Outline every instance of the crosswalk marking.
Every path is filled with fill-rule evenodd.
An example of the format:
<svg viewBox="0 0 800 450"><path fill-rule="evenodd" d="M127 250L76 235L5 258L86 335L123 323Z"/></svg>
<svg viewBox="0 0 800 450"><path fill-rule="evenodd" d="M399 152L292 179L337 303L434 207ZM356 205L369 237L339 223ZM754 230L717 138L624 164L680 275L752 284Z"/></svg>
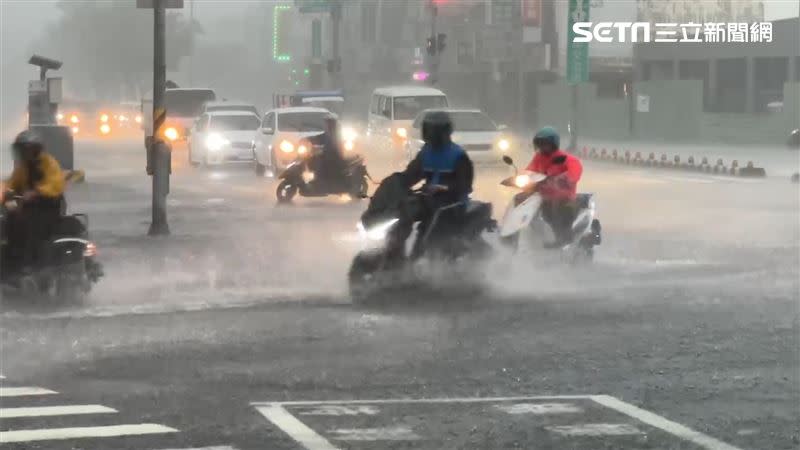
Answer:
<svg viewBox="0 0 800 450"><path fill-rule="evenodd" d="M178 432L176 429L157 424L131 424L127 425L61 428L3 431L0 435L0 444L5 443L13 443L39 441L46 440L57 440L100 437L110 437L134 435L156 434Z"/></svg>
<svg viewBox="0 0 800 450"><path fill-rule="evenodd" d="M57 394L57 392L50 390L42 388L36 387L16 387L10 388L0 387L0 397L10 397L27 396L44 395Z"/></svg>
<svg viewBox="0 0 800 450"><path fill-rule="evenodd" d="M50 416L73 415L87 414L108 413L116 413L117 410L100 405L66 405L64 406L28 407L0 408L0 419L16 418L23 417L39 417Z"/></svg>
<svg viewBox="0 0 800 450"><path fill-rule="evenodd" d="M163 449L159 449L162 450L239 450L234 447L230 446L211 446L209 447L197 447L185 448L177 449L179 448Z"/></svg>

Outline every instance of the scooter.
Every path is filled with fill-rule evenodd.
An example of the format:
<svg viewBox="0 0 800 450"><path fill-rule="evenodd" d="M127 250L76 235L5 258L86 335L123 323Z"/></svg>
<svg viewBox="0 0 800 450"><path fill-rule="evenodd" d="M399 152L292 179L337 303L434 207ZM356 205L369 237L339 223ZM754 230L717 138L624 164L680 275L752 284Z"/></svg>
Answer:
<svg viewBox="0 0 800 450"><path fill-rule="evenodd" d="M5 231L7 216L22 207L21 196L10 196L0 206L0 226L3 230L0 245L0 262L4 270L0 271L0 283L6 288L17 291L26 297L48 297L65 301L79 301L89 293L92 287L103 275L102 265L97 261L97 246L88 238L88 217L84 214L61 215L50 238L43 245L43 259L36 264L31 273L21 274L18 266L19 262L12 259L8 253L8 244Z"/></svg>
<svg viewBox="0 0 800 450"><path fill-rule="evenodd" d="M492 218L492 204L471 200L444 205L436 209L427 228L421 233L418 226L415 237L405 242L398 231L402 226L411 226L422 203L431 199L430 195L422 190L409 191L405 185L401 174L396 173L383 180L371 199L357 226L362 243L362 249L353 259L348 274L349 290L354 303L365 303L377 298L378 294L388 292L399 287L422 287L428 282L420 273L438 273L441 279L453 280L461 275L460 270L466 271L466 277L475 278L470 269L477 262L487 260L492 249L483 237L483 232L496 229L496 223ZM413 249L410 255L406 254L406 244L410 244Z"/></svg>
<svg viewBox="0 0 800 450"><path fill-rule="evenodd" d="M576 196L577 212L571 226L571 240L554 249L559 252L562 260L572 263L589 262L593 260L594 254L594 247L601 243L601 225L596 216L596 208L593 194L587 193L581 193ZM499 233L502 242L516 252L519 248L519 243L521 235L529 233L540 239L535 239L543 242L545 231L550 228L545 222L541 214L542 198L537 192L518 204L512 199L500 224ZM532 184L543 180L546 176L539 174L520 174L513 161L509 156L503 156L503 162L514 168L514 175L501 181L501 185L522 190Z"/></svg>
<svg viewBox="0 0 800 450"><path fill-rule="evenodd" d="M341 179L337 182L318 180L315 173L310 167L311 156L318 154L322 151L321 146L311 144L308 140L298 144L298 158L288 165L286 169L279 174L280 181L276 189L276 196L279 203L289 203L298 193L305 197L322 197L330 195L347 194L353 199L360 199L366 197L368 192L368 175L364 160L361 156L353 156L345 160L347 165Z"/></svg>

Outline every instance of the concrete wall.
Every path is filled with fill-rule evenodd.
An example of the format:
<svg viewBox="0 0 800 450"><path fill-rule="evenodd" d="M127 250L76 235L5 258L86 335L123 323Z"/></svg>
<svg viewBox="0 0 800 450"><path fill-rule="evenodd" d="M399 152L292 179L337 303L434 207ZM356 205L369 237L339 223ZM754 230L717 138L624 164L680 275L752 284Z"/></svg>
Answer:
<svg viewBox="0 0 800 450"><path fill-rule="evenodd" d="M661 142L709 142L745 145L783 145L792 129L800 127L800 83L786 83L784 87L784 111L777 113L747 114L727 113L708 113L703 111L703 84L701 80L656 80L634 84L633 99L640 95L649 97L649 111L636 111L636 105L631 118L628 99L606 99L597 97L595 84L589 83L579 86L579 103L578 124L581 137L588 139L634 139ZM561 81L556 83L541 85L538 105L539 117L536 126L551 125L557 127L564 136L568 134L570 99L570 87ZM633 129L631 134L631 119L633 123Z"/></svg>

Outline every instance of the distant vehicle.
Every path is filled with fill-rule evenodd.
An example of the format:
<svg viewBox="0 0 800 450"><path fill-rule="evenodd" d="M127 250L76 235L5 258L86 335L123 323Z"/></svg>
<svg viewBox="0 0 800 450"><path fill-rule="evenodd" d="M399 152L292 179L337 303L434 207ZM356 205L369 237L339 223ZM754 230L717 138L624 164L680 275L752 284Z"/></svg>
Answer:
<svg viewBox="0 0 800 450"><path fill-rule="evenodd" d="M368 113L367 132L376 144L397 150L405 149L409 129L417 115L423 110L447 108L449 104L446 95L441 91L435 88L418 86L399 86L395 87L386 87L375 89L372 96Z"/></svg>
<svg viewBox="0 0 800 450"><path fill-rule="evenodd" d="M796 129L791 132L789 137L787 141L787 146L792 149L800 149L800 129Z"/></svg>
<svg viewBox="0 0 800 450"><path fill-rule="evenodd" d="M165 106L167 113L166 122L164 128L164 136L170 141L185 141L187 137L187 132L202 113L205 103L216 100L216 94L212 89L204 88L173 88L165 90ZM146 133L151 133L150 127L152 123L152 93L142 100L143 121Z"/></svg>
<svg viewBox="0 0 800 450"><path fill-rule="evenodd" d="M244 111L253 113L260 117L260 113L258 109L254 104L242 102L226 101L211 101L205 103L203 113L222 111Z"/></svg>
<svg viewBox="0 0 800 450"><path fill-rule="evenodd" d="M438 111L446 112L451 118L454 130L452 138L454 142L460 145L464 148L475 163L490 163L495 164L501 161L502 156L512 151L514 142L504 125L498 125L479 109L466 109L444 108L442 109L428 109L419 113L409 129L406 147L409 160L413 159L417 151L422 147L421 124L424 117L427 113Z"/></svg>
<svg viewBox="0 0 800 450"><path fill-rule="evenodd" d="M218 165L230 162L249 162L253 160L253 145L256 132L260 124L259 116L249 111L214 111L203 114L192 129L189 138L188 158L190 163L195 166L202 164L206 166Z"/></svg>
<svg viewBox="0 0 800 450"><path fill-rule="evenodd" d="M255 170L257 175L263 175L268 167L275 173L284 169L292 162L308 150L305 146L298 145L302 139L324 133L325 127L325 119L331 112L325 108L305 107L286 107L271 110L266 112L262 121L259 131L256 135L254 148L255 158Z"/></svg>
<svg viewBox="0 0 800 450"><path fill-rule="evenodd" d="M106 137L117 136L128 130L128 120L135 121L136 117L142 118L133 114L124 103L78 100L67 100L60 104L56 118L57 124L69 127L76 138L87 137Z"/></svg>

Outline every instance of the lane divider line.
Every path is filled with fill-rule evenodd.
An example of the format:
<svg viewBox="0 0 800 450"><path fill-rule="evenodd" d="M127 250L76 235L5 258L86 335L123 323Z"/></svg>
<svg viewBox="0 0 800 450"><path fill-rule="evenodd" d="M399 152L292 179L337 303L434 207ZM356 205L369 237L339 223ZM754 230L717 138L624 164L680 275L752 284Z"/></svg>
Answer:
<svg viewBox="0 0 800 450"><path fill-rule="evenodd" d="M230 446L211 446L207 447L199 447L181 448L159 449L162 450L238 450L237 448Z"/></svg>
<svg viewBox="0 0 800 450"><path fill-rule="evenodd" d="M5 431L0 434L0 444L5 443L13 443L39 441L46 440L59 440L85 438L110 437L137 435L158 434L178 432L176 429L157 424L131 424L125 425L62 428L36 429Z"/></svg>
<svg viewBox="0 0 800 450"><path fill-rule="evenodd" d="M57 392L47 389L36 387L0 387L0 397L12 397L25 396L46 395L57 394Z"/></svg>
<svg viewBox="0 0 800 450"><path fill-rule="evenodd" d="M637 419L641 422L664 431L675 436L698 445L709 450L742 450L695 430L620 400L614 397L606 395L596 395L590 397L593 401L601 405L619 412L630 417Z"/></svg>
<svg viewBox="0 0 800 450"><path fill-rule="evenodd" d="M16 418L23 417L40 417L51 416L74 415L109 413L117 413L118 411L114 409L100 405L66 405L62 406L28 407L0 408L0 419Z"/></svg>

